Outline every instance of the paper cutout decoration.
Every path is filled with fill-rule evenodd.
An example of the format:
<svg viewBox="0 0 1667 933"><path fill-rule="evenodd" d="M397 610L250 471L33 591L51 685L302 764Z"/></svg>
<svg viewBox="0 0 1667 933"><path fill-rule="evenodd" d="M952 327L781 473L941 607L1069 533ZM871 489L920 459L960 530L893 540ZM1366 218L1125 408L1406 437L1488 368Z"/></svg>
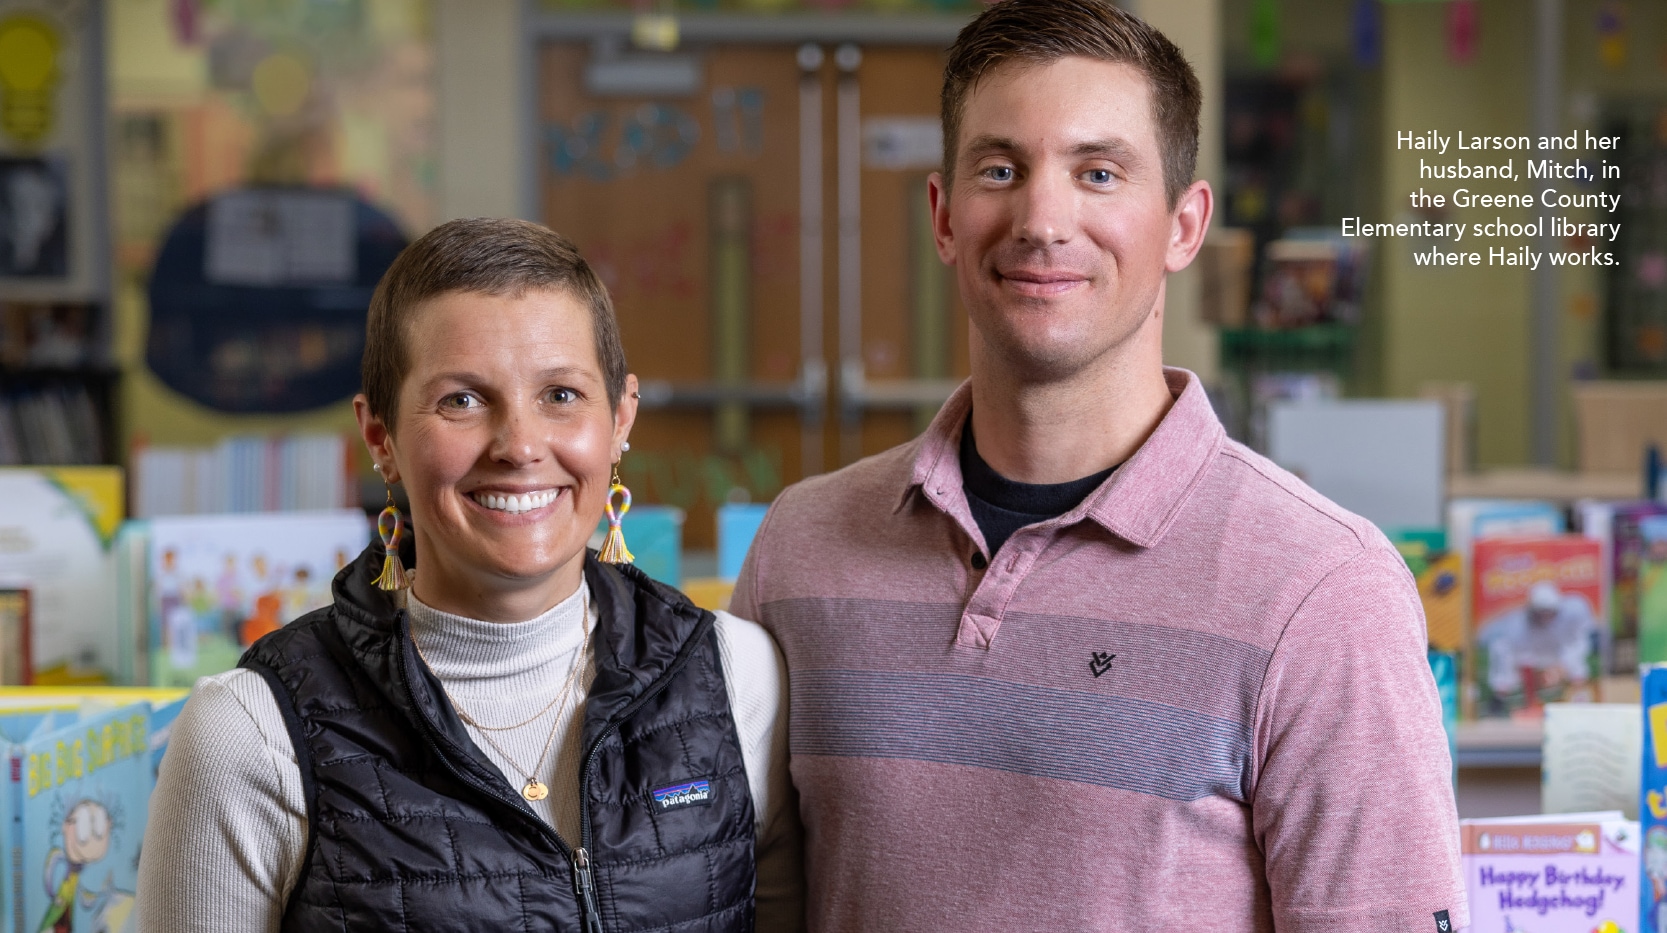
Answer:
<svg viewBox="0 0 1667 933"><path fill-rule="evenodd" d="M164 385L218 411L241 413L285 413L316 408L349 398L358 390L366 314L373 288L406 242L392 218L347 190L291 187L228 190L185 212L164 240L149 283L150 321L145 360Z"/></svg>
<svg viewBox="0 0 1667 933"><path fill-rule="evenodd" d="M1278 63L1281 54L1280 13L1277 0L1256 0L1251 15L1251 28L1250 43L1253 61L1260 67L1272 67Z"/></svg>
<svg viewBox="0 0 1667 933"><path fill-rule="evenodd" d="M1446 19L1448 56L1453 63L1462 65L1470 63L1477 53L1480 37L1480 20L1479 3L1474 0L1451 0L1448 6Z"/></svg>
<svg viewBox="0 0 1667 933"><path fill-rule="evenodd" d="M1351 27L1355 64L1364 67L1374 67L1382 61L1382 11L1378 0L1357 0L1353 9Z"/></svg>
<svg viewBox="0 0 1667 933"><path fill-rule="evenodd" d="M1608 0L1599 7L1596 28L1598 39L1598 57L1603 66L1611 70L1618 70L1625 66L1627 55L1627 6L1620 0Z"/></svg>
<svg viewBox="0 0 1667 933"><path fill-rule="evenodd" d="M26 146L32 146L44 140L55 122L55 93L60 80L59 57L63 42L57 31L49 21L37 15L17 14L0 21L0 131Z"/></svg>

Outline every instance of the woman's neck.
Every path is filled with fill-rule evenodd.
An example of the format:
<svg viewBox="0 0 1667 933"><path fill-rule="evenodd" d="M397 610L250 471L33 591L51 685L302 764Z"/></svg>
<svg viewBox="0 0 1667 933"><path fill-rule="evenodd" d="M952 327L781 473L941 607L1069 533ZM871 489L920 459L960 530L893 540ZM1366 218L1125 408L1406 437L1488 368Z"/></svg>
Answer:
<svg viewBox="0 0 1667 933"><path fill-rule="evenodd" d="M536 618L574 595L583 579L584 550L547 576L534 580L490 579L442 565L438 561L423 562L419 539L418 570L412 585L412 593L423 603L432 608L451 615L494 623L516 623Z"/></svg>

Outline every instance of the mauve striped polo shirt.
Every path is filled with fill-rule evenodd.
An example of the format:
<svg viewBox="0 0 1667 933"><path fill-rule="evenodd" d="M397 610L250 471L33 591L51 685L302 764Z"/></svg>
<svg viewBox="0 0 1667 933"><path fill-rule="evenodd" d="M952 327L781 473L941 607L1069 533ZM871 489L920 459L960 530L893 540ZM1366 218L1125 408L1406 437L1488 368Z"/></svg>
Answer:
<svg viewBox="0 0 1667 933"><path fill-rule="evenodd" d="M956 446L972 400L963 385L919 439L834 473L797 483L775 500L737 585L732 611L760 621L779 641L790 670L792 772L805 825L810 929L824 931L1352 931L1435 931L1437 911L1467 926L1449 762L1415 586L1399 557L1377 529L1225 435L1195 376L1166 369L1175 404L1140 450L1070 513L1017 531L990 562L962 489Z"/></svg>

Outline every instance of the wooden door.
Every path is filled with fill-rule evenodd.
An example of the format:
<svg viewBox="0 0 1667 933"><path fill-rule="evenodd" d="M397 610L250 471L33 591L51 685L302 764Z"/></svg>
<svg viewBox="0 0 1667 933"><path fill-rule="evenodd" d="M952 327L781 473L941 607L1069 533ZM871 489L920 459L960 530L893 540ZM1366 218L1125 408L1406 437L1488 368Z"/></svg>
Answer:
<svg viewBox="0 0 1667 933"><path fill-rule="evenodd" d="M545 222L574 240L613 292L630 368L645 382L644 407L621 471L638 499L686 509L685 547L713 546L712 508L732 499L769 500L783 485L903 442L919 429L947 381L966 373L965 317L931 246L924 183L934 164L920 156L920 134L935 123L943 53L933 49L812 46L785 44L710 44L659 58L638 57L642 74L609 84L606 67L631 67L632 55L581 42L548 42L540 53L541 196ZM916 145L901 157L884 146L900 132ZM638 77L645 91L629 93Z"/></svg>

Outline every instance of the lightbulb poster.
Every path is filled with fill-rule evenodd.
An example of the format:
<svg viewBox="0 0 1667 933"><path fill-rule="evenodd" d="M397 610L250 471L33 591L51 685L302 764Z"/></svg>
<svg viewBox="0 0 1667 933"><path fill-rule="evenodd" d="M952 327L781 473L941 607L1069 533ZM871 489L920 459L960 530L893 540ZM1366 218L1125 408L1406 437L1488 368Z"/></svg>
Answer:
<svg viewBox="0 0 1667 933"><path fill-rule="evenodd" d="M96 52L102 6L87 0L0 0L0 289L25 300L83 300L99 296L101 276L92 258L97 255L103 201L95 181L102 174L96 109L102 64Z"/></svg>

